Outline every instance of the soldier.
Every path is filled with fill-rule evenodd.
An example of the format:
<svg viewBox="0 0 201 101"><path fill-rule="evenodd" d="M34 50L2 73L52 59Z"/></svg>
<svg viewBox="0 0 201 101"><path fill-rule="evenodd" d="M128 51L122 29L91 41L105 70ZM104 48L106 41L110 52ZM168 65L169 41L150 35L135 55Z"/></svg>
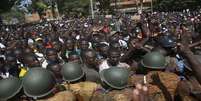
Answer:
<svg viewBox="0 0 201 101"><path fill-rule="evenodd" d="M36 68L33 68L28 71L24 77L22 82L23 86L24 92L27 96L35 99L44 97L52 93L56 84L56 81L54 76L51 72L40 67Z"/></svg>
<svg viewBox="0 0 201 101"><path fill-rule="evenodd" d="M21 101L20 99L20 95L22 94L19 94L22 88L22 83L21 79L14 77L10 77L5 79L0 80L0 90L1 88L0 93L0 100L3 101Z"/></svg>
<svg viewBox="0 0 201 101"><path fill-rule="evenodd" d="M109 68L104 70L100 72L101 80L101 88L97 89L96 90L94 93L92 98L91 99L92 101L96 100L97 101L131 101L133 99L132 96L133 89L132 86L134 85L128 85L129 73L129 71L127 69L118 67L111 67ZM137 99L136 101L138 101Z"/></svg>
<svg viewBox="0 0 201 101"><path fill-rule="evenodd" d="M68 91L62 91L64 92L59 92L55 94L55 95L51 97L38 100L36 101L77 101L75 96L72 92Z"/></svg>
<svg viewBox="0 0 201 101"><path fill-rule="evenodd" d="M178 76L176 74L168 72L165 72L166 67L167 63L165 58L161 53L157 52L150 52L152 53L148 53L144 56L142 62L141 60L141 65L144 66L139 68L142 69L143 72L142 73L146 75L142 76L139 76L137 75L133 77L132 78L135 83L138 82L144 84L148 87L149 91L148 89L149 98L155 101L173 101L173 99L175 95L178 84L180 80ZM140 78L142 79L139 79Z"/></svg>
<svg viewBox="0 0 201 101"><path fill-rule="evenodd" d="M128 80L129 74L127 69L115 67L112 67L108 69L103 70L100 75L101 75L101 81L102 81L101 85L95 84L97 83L85 81L85 74L81 67L81 65L77 63L68 63L66 64L65 64L62 70L62 73L64 78L67 83L68 84L64 84L67 90L69 90L75 93L78 100L79 101L128 101L132 100L132 89L125 89L128 87L127 82L128 84Z"/></svg>
<svg viewBox="0 0 201 101"><path fill-rule="evenodd" d="M32 100L30 99L31 98L33 98L37 101L75 101L75 97L72 93L68 91L64 91L65 89L60 85L56 85L56 80L54 76L51 72L40 67L38 68L33 68L28 71L24 77L22 82L25 95L28 97L30 97L29 100L28 101Z"/></svg>
<svg viewBox="0 0 201 101"><path fill-rule="evenodd" d="M67 90L72 91L75 95L76 93L76 96L78 100L79 101L89 101L92 95L93 91L99 87L99 85L93 82L89 82L89 81L84 82L86 78L86 74L81 66L82 66L82 65L76 62L69 62L71 63L67 63L63 65L62 70L62 74L66 82L67 83L63 85L65 86Z"/></svg>

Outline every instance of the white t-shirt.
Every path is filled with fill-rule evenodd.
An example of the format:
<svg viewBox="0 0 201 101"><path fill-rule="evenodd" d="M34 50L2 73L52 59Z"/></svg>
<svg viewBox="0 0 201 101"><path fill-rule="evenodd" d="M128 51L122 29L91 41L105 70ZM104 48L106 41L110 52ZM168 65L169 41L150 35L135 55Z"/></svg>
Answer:
<svg viewBox="0 0 201 101"><path fill-rule="evenodd" d="M99 66L99 72L103 71L102 70L110 68L111 66L110 67L107 60L104 60ZM128 64L119 62L117 66L117 67L128 68L130 67Z"/></svg>

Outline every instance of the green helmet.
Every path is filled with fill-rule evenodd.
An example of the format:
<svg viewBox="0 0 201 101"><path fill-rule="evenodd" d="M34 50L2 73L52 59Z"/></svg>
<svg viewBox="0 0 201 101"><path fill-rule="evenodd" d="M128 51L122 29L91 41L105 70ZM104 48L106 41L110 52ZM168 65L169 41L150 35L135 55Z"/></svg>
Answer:
<svg viewBox="0 0 201 101"><path fill-rule="evenodd" d="M100 72L101 81L111 88L114 89L123 89L127 86L129 75L129 73L127 69L118 67L111 67L108 69L106 69Z"/></svg>
<svg viewBox="0 0 201 101"><path fill-rule="evenodd" d="M142 65L147 68L156 69L164 69L167 63L166 64L166 59L165 58L161 53L157 52L150 52L152 53L148 53L144 56L142 61L141 62Z"/></svg>
<svg viewBox="0 0 201 101"><path fill-rule="evenodd" d="M69 62L71 63L67 63L63 65L61 72L65 80L65 81L70 82L74 82L80 80L84 75L85 74L82 69L81 64L74 62Z"/></svg>
<svg viewBox="0 0 201 101"><path fill-rule="evenodd" d="M27 96L35 98L39 98L44 97L50 94L53 90L56 84L56 81L54 75L49 71L45 69L38 67L36 68L34 68L30 69L24 77L23 80L23 85L24 91Z"/></svg>
<svg viewBox="0 0 201 101"><path fill-rule="evenodd" d="M8 78L0 80L0 101L5 100L7 100L13 97L19 93L22 87L22 83L20 79L19 78L11 77L9 78Z"/></svg>

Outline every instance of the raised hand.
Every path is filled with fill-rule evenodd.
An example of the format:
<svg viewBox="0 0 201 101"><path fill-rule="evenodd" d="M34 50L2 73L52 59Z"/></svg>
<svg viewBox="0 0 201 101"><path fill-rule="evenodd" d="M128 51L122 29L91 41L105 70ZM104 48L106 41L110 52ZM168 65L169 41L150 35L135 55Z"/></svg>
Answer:
<svg viewBox="0 0 201 101"><path fill-rule="evenodd" d="M140 84L136 84L136 87L133 91L133 100L131 101L148 101L148 87Z"/></svg>

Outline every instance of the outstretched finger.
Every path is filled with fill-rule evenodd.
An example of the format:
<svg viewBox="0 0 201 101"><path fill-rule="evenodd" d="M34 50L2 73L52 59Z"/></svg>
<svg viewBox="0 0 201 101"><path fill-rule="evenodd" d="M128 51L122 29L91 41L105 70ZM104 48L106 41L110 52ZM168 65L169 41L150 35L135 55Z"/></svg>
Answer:
<svg viewBox="0 0 201 101"><path fill-rule="evenodd" d="M140 93L138 89L134 89L133 92L133 101L140 101L139 94L140 96Z"/></svg>
<svg viewBox="0 0 201 101"><path fill-rule="evenodd" d="M148 87L147 86L143 86L142 88L143 94L143 100L141 101L148 101Z"/></svg>

